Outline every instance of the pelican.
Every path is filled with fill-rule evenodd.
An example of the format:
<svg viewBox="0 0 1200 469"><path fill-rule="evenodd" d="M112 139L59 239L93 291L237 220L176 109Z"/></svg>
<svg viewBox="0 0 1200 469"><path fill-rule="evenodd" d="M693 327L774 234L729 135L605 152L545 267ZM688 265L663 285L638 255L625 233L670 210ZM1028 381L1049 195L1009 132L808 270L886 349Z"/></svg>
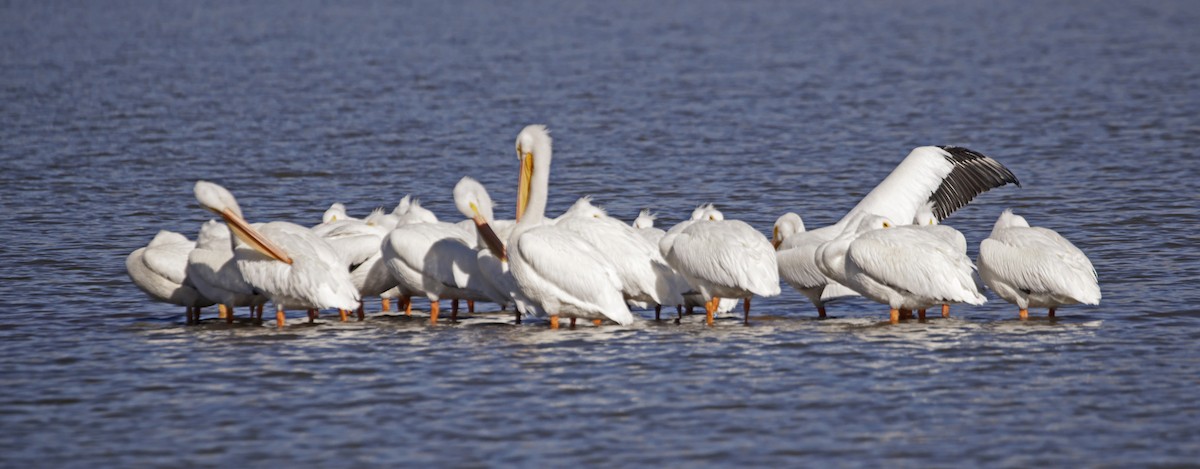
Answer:
<svg viewBox="0 0 1200 469"><path fill-rule="evenodd" d="M478 236L476 243L479 247L476 259L483 279L490 288L490 296L505 310L509 304L516 303L516 310L515 322L519 324L523 313L540 317L541 313L523 296L509 269L506 248L503 240L507 239L516 224L511 220L494 220L493 202L485 187L473 178L463 177L456 185L454 191L454 200L459 211L471 221Z"/></svg>
<svg viewBox="0 0 1200 469"><path fill-rule="evenodd" d="M663 257L657 246L641 236L631 227L608 216L604 210L591 204L591 198L586 196L579 199L558 221L555 225L572 232L591 244L611 261L622 284L622 291L627 302L656 305L656 314L660 312L662 305L677 305L683 303L682 295L688 288L687 282L676 273Z"/></svg>
<svg viewBox="0 0 1200 469"><path fill-rule="evenodd" d="M666 257L672 266L687 279L689 284L697 288L706 302L706 323L711 326L721 298L744 298L744 323L748 325L751 295L768 297L780 294L778 265L771 243L760 233L748 224L739 220L722 220L711 216L707 219L698 219L675 234L668 233L663 239L665 243L673 235Z"/></svg>
<svg viewBox="0 0 1200 469"><path fill-rule="evenodd" d="M922 146L914 149L897 166L893 171L835 224L806 232L804 242L817 242L806 238L811 237L827 242L844 232L860 213L879 215L891 220L909 223L923 206L933 202L935 218L942 220L983 192L1011 183L1020 186L1020 182L1010 170L992 158L966 148L953 146ZM817 272L816 259L805 256L798 256L788 261L788 269L797 272ZM848 291L831 279L827 279L827 288L821 295L824 300L851 295Z"/></svg>
<svg viewBox="0 0 1200 469"><path fill-rule="evenodd" d="M550 328L557 329L560 317L589 319L599 325L604 318L625 326L633 323L633 317L625 303L620 279L606 255L572 231L546 223L545 215L552 154L552 140L543 125L531 125L524 128L517 137L516 148L521 164L517 212L518 222L509 237L507 248L510 270L522 293L550 316Z"/></svg>
<svg viewBox="0 0 1200 469"><path fill-rule="evenodd" d="M873 300L890 306L890 320L894 323L899 322L901 310L920 310L935 304L956 303L983 304L987 300L978 290L971 276L974 267L968 258L931 232L910 226L897 226L886 217L865 213L855 214L844 233L818 247L815 256L818 266L823 274Z"/></svg>
<svg viewBox="0 0 1200 469"><path fill-rule="evenodd" d="M186 270L188 255L195 247L196 243L187 239L183 234L164 230L157 233L148 245L131 252L126 259L126 266L129 277L137 287L154 300L187 307L187 323L191 324L199 320L200 309L215 303L200 294L189 279Z"/></svg>
<svg viewBox="0 0 1200 469"><path fill-rule="evenodd" d="M780 276L784 281L809 299L817 309L820 318L827 318L825 306L830 301L850 296L858 296L855 292L831 280L819 271L814 260L815 251L819 245L831 239L836 233L831 230L822 230L806 231L800 215L790 212L778 218L773 227L772 244L775 247Z"/></svg>
<svg viewBox="0 0 1200 469"><path fill-rule="evenodd" d="M273 222L251 225L243 219L239 205L233 195L223 187L207 181L198 181L194 189L195 195L202 207L220 215L235 235L231 241L237 265L247 283L271 299L276 308L277 327L285 326L285 309L301 309L316 310L330 308L349 310L355 308L360 300L345 265L334 250L323 240L307 228L287 222Z"/></svg>
<svg viewBox="0 0 1200 469"><path fill-rule="evenodd" d="M694 209L689 219L683 221L677 224L658 238L659 249L665 255L670 251L678 234L691 225L700 220L720 221L724 219L723 213L718 210L711 204L704 204ZM690 284L690 290L684 294L684 303L677 310L676 324L681 323L683 307L687 309L689 315L692 314L693 309L698 306L708 307L709 300L700 294L696 285ZM715 313L722 314L729 312L742 300L738 298L719 298ZM685 277L685 281L689 280Z"/></svg>
<svg viewBox="0 0 1200 469"><path fill-rule="evenodd" d="M978 260L980 276L985 284L1003 299L1018 306L1020 319L1027 319L1029 307L1048 307L1048 317L1054 317L1056 309L1063 305L1077 304L1098 305L1101 299L1097 274L1092 264L1083 252L1055 231L1040 227L1031 227L1024 217L1013 214L1009 208L1000 215L989 237L981 242Z"/></svg>
<svg viewBox="0 0 1200 469"><path fill-rule="evenodd" d="M233 311L236 306L250 306L252 314L257 310L261 320L261 307L267 301L266 297L258 294L251 285L245 281L235 261L230 231L226 224L210 219L201 228L197 237L196 246L188 255L186 268L189 279L203 295L216 301L223 310L223 317L230 323L234 318Z"/></svg>
<svg viewBox="0 0 1200 469"><path fill-rule="evenodd" d="M478 301L491 301L490 290L478 268L477 253L471 246L474 241L473 236L456 224L439 222L434 215L413 201L399 226L384 238L382 252L384 263L403 291L424 295L430 302L430 323L436 325L440 312L439 300L444 298L453 300L451 321L457 321L457 306L459 300Z"/></svg>

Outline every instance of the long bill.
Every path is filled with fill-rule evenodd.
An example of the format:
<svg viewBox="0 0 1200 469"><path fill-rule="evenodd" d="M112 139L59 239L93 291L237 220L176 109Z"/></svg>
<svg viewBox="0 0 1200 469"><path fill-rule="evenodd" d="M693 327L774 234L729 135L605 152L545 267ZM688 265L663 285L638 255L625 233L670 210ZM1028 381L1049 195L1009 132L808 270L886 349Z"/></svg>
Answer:
<svg viewBox="0 0 1200 469"><path fill-rule="evenodd" d="M778 252L779 248L783 241L779 235L779 230L778 226L773 228L773 235L771 241L773 248Z"/></svg>
<svg viewBox="0 0 1200 469"><path fill-rule="evenodd" d="M529 202L532 180L532 176L534 163L533 154L531 152L520 154L520 171L518 185L516 216L516 221L519 222L524 214Z"/></svg>
<svg viewBox="0 0 1200 469"><path fill-rule="evenodd" d="M477 214L473 218L479 232L489 249L502 261L507 261L507 256L505 246L498 236L483 217Z"/></svg>
<svg viewBox="0 0 1200 469"><path fill-rule="evenodd" d="M272 242L248 224L247 222L227 208L219 213L237 237L257 251L267 256L290 265L294 262L281 248Z"/></svg>

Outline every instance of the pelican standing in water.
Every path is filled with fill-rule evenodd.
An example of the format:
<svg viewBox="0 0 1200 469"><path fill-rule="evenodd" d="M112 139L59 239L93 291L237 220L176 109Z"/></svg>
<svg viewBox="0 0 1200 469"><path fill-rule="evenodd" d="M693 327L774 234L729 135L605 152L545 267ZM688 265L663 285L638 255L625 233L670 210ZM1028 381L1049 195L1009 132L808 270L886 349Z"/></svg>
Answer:
<svg viewBox="0 0 1200 469"><path fill-rule="evenodd" d="M885 217L866 213L855 214L845 231L832 240L819 246L815 255L818 266L823 274L873 300L890 306L890 322L899 322L902 312L923 309L935 304L956 303L983 304L987 300L978 290L971 275L974 267L968 258L933 233L911 226L897 226Z"/></svg>
<svg viewBox="0 0 1200 469"><path fill-rule="evenodd" d="M216 301L223 310L223 316L229 323L234 321L234 308L238 306L250 306L253 320L256 309L261 320L261 309L267 298L256 293L253 287L246 282L237 266L232 246L230 229L225 224L214 220L209 220L201 228L197 237L196 246L189 254L187 268L188 278L203 295Z"/></svg>
<svg viewBox="0 0 1200 469"><path fill-rule="evenodd" d="M802 218L797 214L790 212L778 218L773 228L772 245L775 247L780 276L783 280L810 300L817 309L819 318L827 318L825 306L830 301L851 296L858 296L855 292L831 280L818 269L814 259L817 247L837 234L831 230L806 231Z"/></svg>
<svg viewBox="0 0 1200 469"><path fill-rule="evenodd" d="M749 324L750 299L752 295L767 297L780 295L778 264L771 243L760 233L748 224L739 220L727 220L710 218L698 220L674 234L669 232L661 242L666 242L672 237L666 258L675 269L687 279L689 284L697 288L706 302L706 323L711 326L721 298L743 298L744 324Z"/></svg>
<svg viewBox="0 0 1200 469"><path fill-rule="evenodd" d="M546 223L545 215L552 154L552 140L543 125L530 125L523 129L515 142L521 168L518 195L517 224L510 235L507 247L510 270L524 296L536 304L550 316L550 328L558 329L560 317L589 319L599 325L605 318L621 325L632 325L633 317L625 303L616 269L603 253L571 231Z"/></svg>
<svg viewBox="0 0 1200 469"><path fill-rule="evenodd" d="M164 230L158 233L147 246L138 249L129 254L126 259L127 273L136 286L154 300L187 307L186 322L191 325L199 320L201 308L212 305L214 301L201 295L187 276L187 265L189 253L195 248L196 243L187 239L183 234Z"/></svg>
<svg viewBox="0 0 1200 469"><path fill-rule="evenodd" d="M1083 252L1055 231L1039 227L1031 227L1024 217L1014 214L1009 208L1000 215L989 237L981 242L978 260L980 276L985 284L1003 299L1018 306L1020 319L1027 319L1029 307L1048 307L1048 317L1054 317L1058 306L1074 304L1098 305L1101 297L1097 274L1091 262Z"/></svg>
<svg viewBox="0 0 1200 469"><path fill-rule="evenodd" d="M464 177L455 185L454 198L457 209L473 224L473 230L478 234L476 260L483 279L490 288L489 296L505 310L509 304L516 304L515 321L519 325L523 314L538 316L542 314L528 300L523 298L519 288L509 269L506 246L503 240L507 239L516 223L511 220L494 220L494 204L485 187L473 178Z"/></svg>
<svg viewBox="0 0 1200 469"><path fill-rule="evenodd" d="M198 181L194 189L195 195L201 206L221 216L234 234L231 240L237 265L247 283L271 299L276 308L277 326L284 327L286 318L284 311L290 308L312 310L332 308L350 310L358 306L360 298L352 282L347 268L334 250L323 240L307 228L287 222L273 222L251 225L244 220L239 206L232 194L223 187L207 181Z"/></svg>

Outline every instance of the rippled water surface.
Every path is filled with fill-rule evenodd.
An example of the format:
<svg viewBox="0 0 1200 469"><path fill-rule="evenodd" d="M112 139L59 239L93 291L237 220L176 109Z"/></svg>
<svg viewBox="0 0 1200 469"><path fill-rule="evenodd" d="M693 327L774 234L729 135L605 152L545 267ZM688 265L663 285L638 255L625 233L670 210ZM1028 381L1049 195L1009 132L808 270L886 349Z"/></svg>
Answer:
<svg viewBox="0 0 1200 469"><path fill-rule="evenodd" d="M121 467L238 464L259 466L464 465L809 465L1138 465L1200 462L1200 313L1198 309L1200 148L1200 6L1195 2L778 2L420 2L416 4L300 2L15 2L0 3L0 194L7 216L0 234L0 466ZM796 291L757 301L751 326L729 318L708 329L693 315L680 325L648 319L631 326L551 331L538 321L515 326L491 306L458 325L426 326L423 300L414 318L381 313L374 299L363 323L295 323L284 330L247 324L184 326L184 309L147 300L124 275L123 257L165 228L193 236L208 216L190 195L195 179L215 179L233 189L251 221L282 219L313 225L330 202L341 201L357 216L413 192L443 219L456 219L449 188L464 174L481 179L510 217L516 182L515 134L529 123L546 123L556 137L550 213L588 194L622 220L649 206L670 226L705 201L767 233L778 214L796 210L812 228L834 222L916 145L955 143L1002 160L1024 183L988 192L945 222L965 232L973 255L1000 210L1011 206L1035 224L1057 229L1091 256L1102 282L1102 306L1062 308L1057 320L1016 321L1015 308L996 299L981 307L956 306L953 318L886 326L882 307L860 299L830 306L833 318L822 322Z"/></svg>

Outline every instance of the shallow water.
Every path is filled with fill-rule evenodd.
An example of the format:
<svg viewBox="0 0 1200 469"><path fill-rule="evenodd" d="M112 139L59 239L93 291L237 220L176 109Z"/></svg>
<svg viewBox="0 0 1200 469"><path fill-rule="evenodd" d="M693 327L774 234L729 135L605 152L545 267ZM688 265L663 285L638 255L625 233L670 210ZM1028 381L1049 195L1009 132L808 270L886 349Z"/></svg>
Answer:
<svg viewBox="0 0 1200 469"><path fill-rule="evenodd" d="M1194 393L1200 371L1198 208L1200 9L1195 2L921 3L684 2L568 4L468 2L449 5L293 2L219 3L13 2L0 5L0 192L9 220L0 232L0 356L0 466L357 465L880 465L1141 465L1200 461L1200 410ZM988 192L945 222L966 233L973 255L1001 210L1008 207L1074 241L1096 264L1104 295L1101 307L1064 307L1056 320L1017 321L1014 308L995 298L983 307L955 306L952 318L887 326L881 307L859 300L836 304L823 322L795 291L756 301L751 327L731 317L707 329L701 319L558 331L487 312L449 326L373 311L364 323L295 323L282 331L247 324L183 326L183 308L148 301L126 278L122 258L164 228L193 236L207 216L190 195L196 178L218 180L236 192L249 219L315 223L329 203L341 200L357 216L413 192L444 219L455 219L449 187L464 174L488 184L503 216L511 216L516 173L514 135L529 123L548 123L556 140L550 213L588 193L622 220L649 206L669 226L706 201L766 232L779 214L796 210L811 228L832 223L916 145L955 143L1005 162L1024 184Z"/></svg>

